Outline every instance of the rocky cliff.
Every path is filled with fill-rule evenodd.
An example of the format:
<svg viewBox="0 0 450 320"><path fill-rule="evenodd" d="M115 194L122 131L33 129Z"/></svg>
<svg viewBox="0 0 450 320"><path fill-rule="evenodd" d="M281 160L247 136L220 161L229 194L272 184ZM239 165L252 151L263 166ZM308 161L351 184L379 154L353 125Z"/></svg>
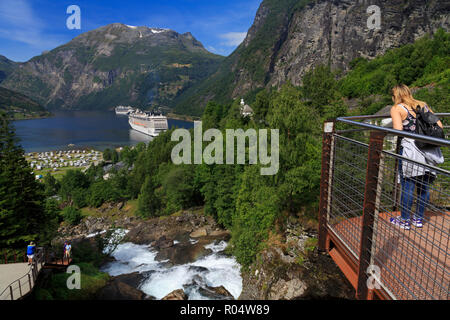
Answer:
<svg viewBox="0 0 450 320"><path fill-rule="evenodd" d="M354 289L332 260L326 253L322 253L317 250L317 236L316 227L293 219L288 224L286 232L269 240L270 245L258 255L256 260L247 270L242 270L243 289L239 300L298 300L321 299L354 299Z"/></svg>
<svg viewBox="0 0 450 320"><path fill-rule="evenodd" d="M170 106L172 100L185 90L215 71L222 58L209 52L190 33L180 34L172 30L130 26L116 23L81 34L68 43L20 65L3 81L1 85L29 96L49 108L72 109L108 109L121 104L134 104L141 107L152 106Z"/></svg>
<svg viewBox="0 0 450 320"><path fill-rule="evenodd" d="M300 84L303 75L313 66L319 64L329 63L333 69L341 69L345 71L349 70L349 62L359 57L371 59L384 53L388 50L408 43L412 43L426 34L433 33L439 28L450 29L450 2L446 1L395 0L359 1L333 1L320 1L307 7L308 9L293 13L284 40L278 51L274 51L275 60L270 78L269 85L279 85L289 80L295 84ZM369 29L367 23L371 15L366 12L369 5L377 5L380 9L380 29Z"/></svg>
<svg viewBox="0 0 450 320"><path fill-rule="evenodd" d="M249 29L247 37L234 53L227 58L216 73L180 99L180 108L188 104L199 103L212 99L222 102L251 94L260 88L278 86L290 80L295 85L301 84L303 75L313 67L323 63L329 65L334 69L348 70L351 61L359 57L371 59L391 49L413 42L426 34L434 33L439 28L450 30L450 2L434 0L425 1L419 0L375 0L371 1L361 0L264 0L257 12L253 26ZM368 28L374 13L366 11L372 4L380 8L380 29Z"/></svg>

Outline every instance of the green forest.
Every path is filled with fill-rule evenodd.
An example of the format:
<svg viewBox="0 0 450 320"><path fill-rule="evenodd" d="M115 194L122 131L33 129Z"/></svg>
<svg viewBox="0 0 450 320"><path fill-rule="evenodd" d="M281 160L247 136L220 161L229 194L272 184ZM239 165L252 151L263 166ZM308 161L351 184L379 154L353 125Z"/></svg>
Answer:
<svg viewBox="0 0 450 320"><path fill-rule="evenodd" d="M33 117L39 117L48 116L49 112L42 106L33 100L19 93L0 87L0 113L5 114L8 118L13 119L19 119Z"/></svg>
<svg viewBox="0 0 450 320"><path fill-rule="evenodd" d="M102 203L138 199L138 216L145 218L165 216L196 206L204 206L204 213L213 217L232 233L231 243L232 253L244 267L249 266L264 247L272 233L282 233L290 216L312 221L316 220L319 197L319 184L321 168L321 130L324 120L352 114L373 114L391 102L390 88L399 82L418 88L415 96L428 102L434 111L449 112L450 34L440 31L432 38L427 36L413 44L389 51L387 54L372 61L357 59L352 64L352 69L345 77L326 66L318 66L303 78L303 87L295 87L288 83L278 90L263 90L256 94L252 106L254 113L252 119L240 117L239 100L229 104L207 103L202 117L203 129L216 128L224 133L226 129L280 129L280 170L276 176L260 176L260 165L174 165L171 160L172 149L178 143L170 141L173 130L166 131L148 144L140 144L134 148L125 147L121 152L106 149L104 159L113 162L124 161L125 167L112 173L111 178L104 180L102 165L89 168L84 174L80 171L68 171L59 181L48 174L41 183L35 181L11 126L6 119L2 118L0 144L0 248L23 247L26 241L37 240L42 244L50 240L61 220L71 224L80 223L82 207L100 207ZM347 99L357 99L359 108L348 109Z"/></svg>

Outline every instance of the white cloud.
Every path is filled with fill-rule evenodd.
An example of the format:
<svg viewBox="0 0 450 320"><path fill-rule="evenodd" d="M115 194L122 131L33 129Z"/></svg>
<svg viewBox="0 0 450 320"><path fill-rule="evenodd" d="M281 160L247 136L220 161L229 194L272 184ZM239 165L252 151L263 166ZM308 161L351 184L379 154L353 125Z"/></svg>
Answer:
<svg viewBox="0 0 450 320"><path fill-rule="evenodd" d="M242 43L242 42L245 38L247 34L247 32L230 32L228 33L219 35L221 36L219 37L227 41L222 43L222 45L233 47L237 46Z"/></svg>
<svg viewBox="0 0 450 320"><path fill-rule="evenodd" d="M227 55L227 50L226 50L222 48L216 48L212 46L207 46L206 49L211 52L215 54L223 55Z"/></svg>
<svg viewBox="0 0 450 320"><path fill-rule="evenodd" d="M12 0L14 1L0 0L0 37L11 40L17 41L37 47L51 47L55 46L59 43L54 39L49 38L49 36L44 34L45 23L33 12L32 7L28 0Z"/></svg>

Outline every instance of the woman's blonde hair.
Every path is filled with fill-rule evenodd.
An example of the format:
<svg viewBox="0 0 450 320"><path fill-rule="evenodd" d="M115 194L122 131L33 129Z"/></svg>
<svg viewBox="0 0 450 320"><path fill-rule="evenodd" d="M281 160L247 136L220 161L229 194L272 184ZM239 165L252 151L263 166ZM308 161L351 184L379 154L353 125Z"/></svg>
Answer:
<svg viewBox="0 0 450 320"><path fill-rule="evenodd" d="M426 105L426 103L422 101L414 99L412 95L411 91L408 86L407 86L403 84L399 84L401 85L396 85L392 90L392 97L393 95L395 105L401 104L405 104L413 109L417 109L417 107L422 108Z"/></svg>

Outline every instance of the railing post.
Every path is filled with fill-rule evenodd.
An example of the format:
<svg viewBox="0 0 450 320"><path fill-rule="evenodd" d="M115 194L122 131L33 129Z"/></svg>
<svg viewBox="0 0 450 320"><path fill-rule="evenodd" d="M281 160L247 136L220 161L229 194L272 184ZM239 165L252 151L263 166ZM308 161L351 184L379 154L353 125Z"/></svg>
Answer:
<svg viewBox="0 0 450 320"><path fill-rule="evenodd" d="M372 258L372 245L374 226L375 216L377 212L377 204L379 201L380 192L377 192L380 186L380 172L384 138L386 134L380 131L371 131L370 136L367 167L362 220L362 230L361 234L359 258L358 279L356 294L356 299L367 299L369 294L367 283L368 277L367 270L370 265Z"/></svg>
<svg viewBox="0 0 450 320"><path fill-rule="evenodd" d="M332 169L333 165L332 156L333 134L335 131L335 120L331 120L324 123L322 150L322 166L320 188L319 218L318 243L319 250L324 251L326 250L327 223L330 207L331 194L330 193L330 180L332 176Z"/></svg>
<svg viewBox="0 0 450 320"><path fill-rule="evenodd" d="M13 290L11 285L9 286L10 292L11 300L14 300L13 295Z"/></svg>
<svg viewBox="0 0 450 320"><path fill-rule="evenodd" d="M393 181L394 190L393 195L394 205L392 209L393 213L394 212L398 211L399 205L400 194L400 190L398 180L399 163L399 159L397 157L395 160L395 165ZM396 154L400 154L401 141L401 137L397 137L396 146Z"/></svg>
<svg viewBox="0 0 450 320"><path fill-rule="evenodd" d="M32 269L33 281L33 285L35 285L37 276L36 271L36 263L34 260L32 263Z"/></svg>

